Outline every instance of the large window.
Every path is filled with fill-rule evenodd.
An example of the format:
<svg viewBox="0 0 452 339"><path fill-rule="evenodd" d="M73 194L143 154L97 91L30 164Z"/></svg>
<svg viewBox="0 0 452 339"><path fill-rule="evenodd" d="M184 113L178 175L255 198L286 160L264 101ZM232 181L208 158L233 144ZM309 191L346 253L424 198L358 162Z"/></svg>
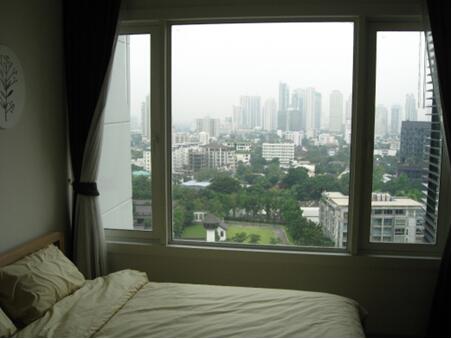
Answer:
<svg viewBox="0 0 452 339"><path fill-rule="evenodd" d="M447 201L447 175L440 177L442 144L438 111L425 50L425 38L416 22L371 22L361 25L363 19L324 19L320 22L221 22L191 23L187 21L141 22L122 24L115 54L105 116L102 157L99 172L100 206L104 225L112 239L151 239L154 243L290 250L361 253L439 254L444 243L444 229L448 224L440 201Z"/></svg>
<svg viewBox="0 0 452 339"><path fill-rule="evenodd" d="M137 34L133 35L119 35L113 62L111 80L105 110L103 144L99 173L99 185L101 193L100 204L104 227L108 228L138 230L152 230L151 166L151 139L150 54L150 48L151 38L150 34Z"/></svg>
<svg viewBox="0 0 452 339"><path fill-rule="evenodd" d="M371 207L375 210L384 208L384 214L392 216L384 221L384 225L388 225L386 237L377 238L371 237L371 242L412 243L435 243L441 148L439 119L435 114L435 108L431 101L433 96L425 47L425 37L421 32L411 31L378 31L376 37L376 97L374 141L374 158ZM370 228L380 226L372 219ZM405 230L394 226L403 225Z"/></svg>
<svg viewBox="0 0 452 339"><path fill-rule="evenodd" d="M352 104L353 49L354 25L349 22L299 23L264 23L171 25L171 113L172 233L173 239L225 244L284 246L307 246L344 248L347 242Z"/></svg>

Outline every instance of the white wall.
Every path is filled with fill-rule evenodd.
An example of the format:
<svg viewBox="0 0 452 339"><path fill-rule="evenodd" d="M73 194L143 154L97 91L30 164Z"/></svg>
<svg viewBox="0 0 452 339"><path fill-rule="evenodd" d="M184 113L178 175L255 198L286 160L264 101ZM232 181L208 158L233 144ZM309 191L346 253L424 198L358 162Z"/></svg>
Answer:
<svg viewBox="0 0 452 339"><path fill-rule="evenodd" d="M68 224L67 193L67 170L65 92L63 64L62 11L61 0L0 0L0 44L10 47L18 57L22 64L26 85L26 99L23 113L19 122L14 128L6 130L0 128L0 252L4 251L47 232L66 229Z"/></svg>
<svg viewBox="0 0 452 339"><path fill-rule="evenodd" d="M102 152L99 168L98 183L100 195L99 202L103 225L107 228L133 229L131 172L130 137L129 88L127 87L129 75L129 62L128 39L124 36L118 40L114 57L111 79L105 110Z"/></svg>

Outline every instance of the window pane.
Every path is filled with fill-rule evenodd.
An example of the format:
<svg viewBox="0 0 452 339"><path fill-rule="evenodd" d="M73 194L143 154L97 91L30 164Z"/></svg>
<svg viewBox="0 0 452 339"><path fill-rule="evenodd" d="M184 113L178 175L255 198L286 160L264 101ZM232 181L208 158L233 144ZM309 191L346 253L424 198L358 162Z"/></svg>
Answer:
<svg viewBox="0 0 452 339"><path fill-rule="evenodd" d="M105 112L102 152L99 171L100 205L104 228L152 230L151 217L152 213L151 194L150 108L150 44L151 38L149 34L120 35L117 42Z"/></svg>
<svg viewBox="0 0 452 339"><path fill-rule="evenodd" d="M394 237L388 237L389 230L377 239L372 230L378 226L371 218L371 242L418 243L435 243L436 231L436 216L438 197L438 187L440 159L440 135L438 117L431 98L433 89L430 84L428 63L426 59L424 35L420 32L377 32L376 100L372 207L373 214L382 209L385 216L384 223L394 228Z"/></svg>
<svg viewBox="0 0 452 339"><path fill-rule="evenodd" d="M353 51L353 23L250 23L236 24L172 25L172 201L173 239L249 245L345 247L347 239L351 120L351 102Z"/></svg>

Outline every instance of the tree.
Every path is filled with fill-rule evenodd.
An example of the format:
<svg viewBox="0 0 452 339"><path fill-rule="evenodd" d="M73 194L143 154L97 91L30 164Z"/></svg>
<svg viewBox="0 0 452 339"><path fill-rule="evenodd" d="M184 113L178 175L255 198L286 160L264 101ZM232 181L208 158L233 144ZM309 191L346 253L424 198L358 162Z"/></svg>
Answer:
<svg viewBox="0 0 452 339"><path fill-rule="evenodd" d="M245 241L248 237L247 233L245 232L241 232L239 233L235 233L233 237L230 239L234 242L237 242L241 243Z"/></svg>
<svg viewBox="0 0 452 339"><path fill-rule="evenodd" d="M253 171L257 173L261 173L263 172L266 161L262 156L262 147L263 146L259 145L252 149L250 156L250 164L252 168Z"/></svg>
<svg viewBox="0 0 452 339"><path fill-rule="evenodd" d="M284 187L289 187L289 188L297 184L301 184L305 183L308 179L309 178L307 172L307 170L303 168L290 168L288 171L287 175L282 179L282 183Z"/></svg>
<svg viewBox="0 0 452 339"><path fill-rule="evenodd" d="M249 242L255 244L259 242L261 238L262 237L258 234L255 234L253 233L248 236L249 238Z"/></svg>
<svg viewBox="0 0 452 339"><path fill-rule="evenodd" d="M133 199L148 200L152 198L151 184L151 180L150 176L141 175L135 176L136 175L132 176L132 195Z"/></svg>
<svg viewBox="0 0 452 339"><path fill-rule="evenodd" d="M225 176L227 175L226 172L220 171L216 169L212 168L203 168L194 174L194 176L195 180L200 181L207 181L215 178L219 176Z"/></svg>
<svg viewBox="0 0 452 339"><path fill-rule="evenodd" d="M208 189L219 193L223 193L228 194L238 192L241 188L240 183L235 179L231 177L225 176L217 176L212 180L210 185L209 185Z"/></svg>

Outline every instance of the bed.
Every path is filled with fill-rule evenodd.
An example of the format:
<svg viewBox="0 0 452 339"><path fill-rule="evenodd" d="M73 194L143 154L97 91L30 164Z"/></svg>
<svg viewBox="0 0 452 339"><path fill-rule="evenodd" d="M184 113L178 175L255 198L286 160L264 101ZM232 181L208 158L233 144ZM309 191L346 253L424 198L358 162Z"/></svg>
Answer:
<svg viewBox="0 0 452 339"><path fill-rule="evenodd" d="M14 334L15 337L364 337L362 325L365 312L354 300L332 294L290 290L171 283L161 283L149 281L145 273L132 270L123 270L92 280L83 281L79 287L47 308L38 318L19 328ZM62 234L54 233L0 256L0 267L6 267L19 259L55 242L62 250L63 240Z"/></svg>

